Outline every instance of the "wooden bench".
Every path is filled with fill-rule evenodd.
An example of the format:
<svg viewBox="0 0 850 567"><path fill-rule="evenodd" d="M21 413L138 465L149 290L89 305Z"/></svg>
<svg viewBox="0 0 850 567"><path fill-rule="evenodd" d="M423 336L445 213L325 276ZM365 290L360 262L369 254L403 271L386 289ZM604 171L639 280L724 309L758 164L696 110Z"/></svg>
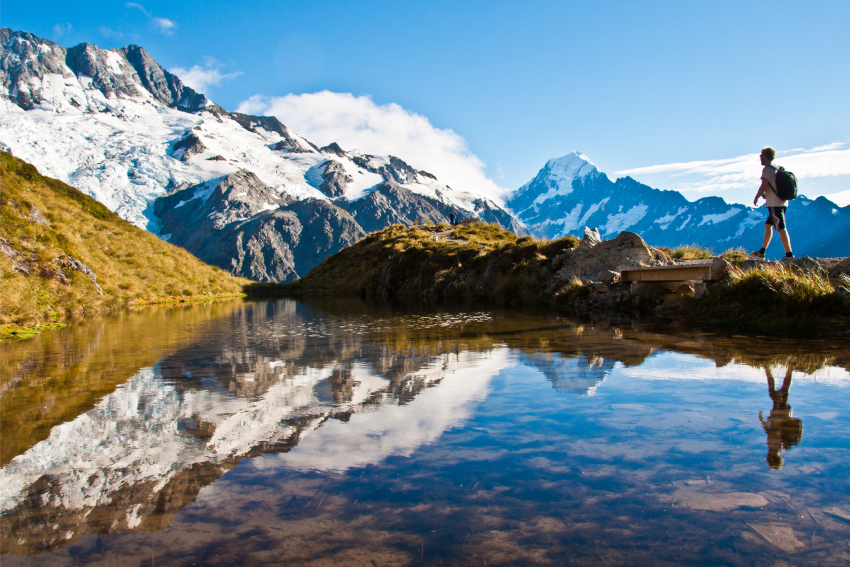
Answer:
<svg viewBox="0 0 850 567"><path fill-rule="evenodd" d="M718 281L726 276L728 263L720 259L713 259L709 260L697 260L681 262L677 265L634 268L621 271L620 281L638 283L638 282L647 283L655 282L662 283L690 281L694 282L696 295L701 295L705 290L705 282Z"/></svg>

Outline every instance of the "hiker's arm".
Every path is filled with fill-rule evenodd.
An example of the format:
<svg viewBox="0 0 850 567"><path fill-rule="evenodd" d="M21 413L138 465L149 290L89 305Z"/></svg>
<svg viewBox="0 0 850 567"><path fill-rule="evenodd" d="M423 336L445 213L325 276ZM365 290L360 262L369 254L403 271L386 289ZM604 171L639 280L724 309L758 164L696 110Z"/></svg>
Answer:
<svg viewBox="0 0 850 567"><path fill-rule="evenodd" d="M758 199L764 196L766 192L770 187L768 180L762 177L761 181L761 185L757 194L754 200L754 205L758 205Z"/></svg>

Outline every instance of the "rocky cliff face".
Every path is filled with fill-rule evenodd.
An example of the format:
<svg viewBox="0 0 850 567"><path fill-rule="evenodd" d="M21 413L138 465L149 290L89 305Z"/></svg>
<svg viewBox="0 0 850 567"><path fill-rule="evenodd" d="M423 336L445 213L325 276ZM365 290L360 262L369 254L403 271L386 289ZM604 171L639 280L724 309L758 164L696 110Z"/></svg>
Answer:
<svg viewBox="0 0 850 567"><path fill-rule="evenodd" d="M326 201L311 199L299 201L266 185L253 172L241 170L227 176L177 190L155 201L155 211L170 242L185 248L201 259L226 270L255 280L284 282L299 278L326 257L353 243L364 235L363 231L345 211Z"/></svg>
<svg viewBox="0 0 850 567"><path fill-rule="evenodd" d="M38 107L53 110L66 110L68 106L85 109L91 105L87 95L94 90L106 98L152 99L167 107L192 112L202 109L208 102L204 96L187 87L174 75L163 68L141 47L133 45L120 49L104 50L95 45L85 43L68 49L25 32L15 32L4 27L0 31L1 58L0 69L3 78L2 96L26 111Z"/></svg>
<svg viewBox="0 0 850 567"><path fill-rule="evenodd" d="M227 270L261 280L289 281L364 233L398 222L408 225L423 220L445 223L453 210L458 219L478 217L524 234L521 224L497 204L471 192L454 190L396 156L378 156L343 150L336 142L321 148L292 131L274 117L229 112L189 88L161 66L140 46L106 50L87 43L67 49L27 33L3 28L0 34L0 144L48 175L63 180L94 197L131 222L158 234ZM178 206L185 193L175 200L168 191L176 187L201 193L231 176L234 183L247 184L258 201L229 191L228 197ZM201 219L200 208L214 217ZM246 171L256 178L247 182Z"/></svg>
<svg viewBox="0 0 850 567"><path fill-rule="evenodd" d="M719 253L729 248L741 247L750 250L760 247L764 229L765 209L727 203L719 197L709 197L690 202L678 192L653 189L627 177L612 181L581 154L573 153L561 158L550 160L531 181L516 191L507 204L537 237L553 238L565 235L580 236L585 226L598 227L603 237L611 238L624 230L634 231L655 246L674 246L693 243L708 247ZM850 207L839 207L824 197L812 200L802 196L791 203L786 216L796 255L841 256L850 255ZM769 252L784 255L779 245Z"/></svg>

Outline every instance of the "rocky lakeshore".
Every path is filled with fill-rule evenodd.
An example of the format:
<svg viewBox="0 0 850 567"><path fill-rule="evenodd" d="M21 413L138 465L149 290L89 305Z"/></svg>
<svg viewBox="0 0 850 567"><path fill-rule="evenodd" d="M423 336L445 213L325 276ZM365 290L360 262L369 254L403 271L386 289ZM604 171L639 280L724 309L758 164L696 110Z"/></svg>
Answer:
<svg viewBox="0 0 850 567"><path fill-rule="evenodd" d="M850 258L798 258L786 263L744 259L740 253L694 260L676 258L673 250L650 246L639 235L625 230L611 240L602 240L596 230L586 229L582 240L572 237L550 240L519 237L494 225L470 222L453 228L442 224L410 227L393 226L371 235L326 260L303 279L283 287L284 293L298 295L356 295L383 300L414 299L447 302L487 303L515 307L553 307L580 316L669 317L749 332L777 334L802 333L809 335L850 331ZM711 277L695 279L691 268L704 269ZM668 275L654 281L660 271Z"/></svg>

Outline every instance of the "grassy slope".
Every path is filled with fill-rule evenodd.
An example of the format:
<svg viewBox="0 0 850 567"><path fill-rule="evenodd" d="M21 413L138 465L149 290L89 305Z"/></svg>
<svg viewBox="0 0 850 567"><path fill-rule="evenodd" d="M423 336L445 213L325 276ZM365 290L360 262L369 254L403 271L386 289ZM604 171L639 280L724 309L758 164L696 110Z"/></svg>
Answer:
<svg viewBox="0 0 850 567"><path fill-rule="evenodd" d="M536 241L530 237L520 238L494 224L477 223L456 228L448 238L434 241L434 233L449 229L446 225L404 227L398 224L372 234L350 247L330 257L300 280L285 287L289 292L380 297L382 288L407 297L427 296L468 301L475 296L474 286L490 265L494 265L501 274L495 286L484 295L490 300L503 305L533 305L541 302L543 285L553 277L546 270L551 258L579 244L577 238L569 237L551 241ZM392 259L392 272L385 272L385 267Z"/></svg>
<svg viewBox="0 0 850 567"><path fill-rule="evenodd" d="M240 294L248 280L232 277L220 269L205 264L184 250L168 243L122 219L96 200L57 180L40 175L35 167L6 153L0 152L0 234L19 255L13 260L0 252L0 323L39 324L73 315L88 314L116 309L133 303L156 302L183 297L204 297ZM60 265L57 260L63 253L75 258L93 270L104 293L100 295L91 279L81 272ZM16 261L29 265L30 275L25 275L13 266ZM37 208L47 224L32 221L33 207ZM67 284L59 280L59 274L67 278Z"/></svg>
<svg viewBox="0 0 850 567"><path fill-rule="evenodd" d="M773 334L793 334L812 336L824 332L847 330L850 319L850 298L836 290L825 274L817 271L805 272L792 266L778 265L747 271L732 269L724 282L710 288L705 295L687 306L690 318L702 323ZM850 291L850 280L844 278L839 286Z"/></svg>
<svg viewBox="0 0 850 567"><path fill-rule="evenodd" d="M578 312L600 309L611 309L634 314L636 303L628 299L618 303L587 296L593 291L577 282L569 282L557 277L550 269L554 257L577 245L578 241L572 237L551 241L536 241L529 237L521 238L496 226L480 223L456 229L449 237L460 242L434 241L433 233L449 228L444 226L404 227L396 225L370 235L356 244L327 259L298 282L283 287L286 291L297 294L359 295L365 297L395 296L478 301L515 306L551 305L571 310L582 304ZM713 287L703 297L680 303L674 313L667 310L664 314L688 318L704 326L725 328L757 333L813 335L847 329L850 322L850 301L835 289L824 275L791 268L770 266L748 272L734 270L723 284ZM500 273L497 281L487 291L476 291L474 286L492 263ZM684 259L710 257L709 251L690 246L670 251L673 256ZM742 251L730 250L723 254L730 260L736 260ZM643 300L639 311L648 312L655 305Z"/></svg>

